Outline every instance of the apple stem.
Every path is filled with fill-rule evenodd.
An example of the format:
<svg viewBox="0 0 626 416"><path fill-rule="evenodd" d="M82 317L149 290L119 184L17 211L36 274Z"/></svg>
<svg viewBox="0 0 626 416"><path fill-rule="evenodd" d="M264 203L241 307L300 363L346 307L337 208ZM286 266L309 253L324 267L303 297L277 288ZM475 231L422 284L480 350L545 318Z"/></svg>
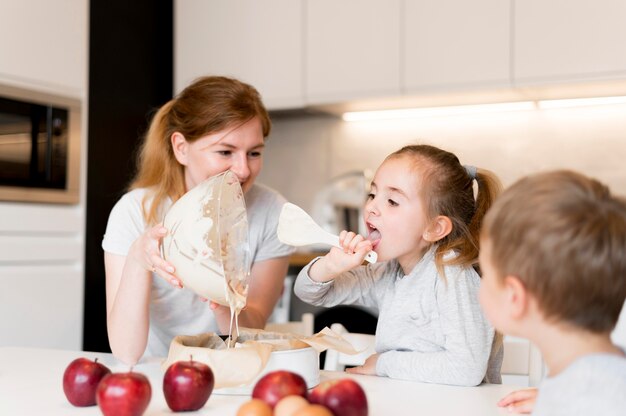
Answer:
<svg viewBox="0 0 626 416"><path fill-rule="evenodd" d="M95 364L96 363L98 362L98 358L96 357L94 360Z"/></svg>
<svg viewBox="0 0 626 416"><path fill-rule="evenodd" d="M190 361L193 361L193 356L194 355L190 354Z"/></svg>

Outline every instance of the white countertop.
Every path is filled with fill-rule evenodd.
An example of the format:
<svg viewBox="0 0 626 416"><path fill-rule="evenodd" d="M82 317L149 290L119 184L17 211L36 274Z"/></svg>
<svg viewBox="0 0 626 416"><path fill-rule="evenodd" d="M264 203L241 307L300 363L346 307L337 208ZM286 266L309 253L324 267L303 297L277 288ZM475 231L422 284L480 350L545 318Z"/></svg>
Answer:
<svg viewBox="0 0 626 416"><path fill-rule="evenodd" d="M67 365L74 359L80 357L97 358L114 372L128 371L128 367L119 363L111 354L56 350L0 347L0 415L87 415L102 415L97 406L82 408L73 407L65 398L62 388L62 376ZM459 387L402 381L372 376L355 376L339 372L321 371L321 380L349 377L359 382L366 392L371 416L402 414L485 416L509 414L495 405L498 399L518 387L501 385L482 385L478 387ZM162 381L163 373L157 361L135 365L134 371L141 372L149 378L152 388L152 399L145 415L172 415L166 404L162 391ZM222 416L235 415L240 404L248 400L248 396L233 396L212 394L204 408L197 412L188 412L184 414L218 415Z"/></svg>

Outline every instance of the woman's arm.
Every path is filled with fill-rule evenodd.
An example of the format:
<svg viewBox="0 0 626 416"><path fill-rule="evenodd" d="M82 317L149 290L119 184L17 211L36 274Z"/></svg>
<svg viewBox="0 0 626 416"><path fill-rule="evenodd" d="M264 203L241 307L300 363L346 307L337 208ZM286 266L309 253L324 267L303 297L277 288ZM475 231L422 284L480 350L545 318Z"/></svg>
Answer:
<svg viewBox="0 0 626 416"><path fill-rule="evenodd" d="M246 306L239 315L239 325L251 328L264 328L267 320L272 313L275 306L282 293L284 286L284 280L288 269L289 257L287 256L257 262L252 265ZM227 306L222 306L212 303L211 307L214 311L220 331L224 334L228 333L230 322L230 310Z"/></svg>
<svg viewBox="0 0 626 416"><path fill-rule="evenodd" d="M182 287L177 278L169 272L175 269L161 258L158 249L160 239L167 233L161 225L150 229L134 242L127 256L117 255L105 252L104 257L105 262L106 284L107 326L110 346L113 353L118 359L127 364L132 365L136 363L144 353L147 344L149 321L149 307L152 270L167 279L173 286Z"/></svg>

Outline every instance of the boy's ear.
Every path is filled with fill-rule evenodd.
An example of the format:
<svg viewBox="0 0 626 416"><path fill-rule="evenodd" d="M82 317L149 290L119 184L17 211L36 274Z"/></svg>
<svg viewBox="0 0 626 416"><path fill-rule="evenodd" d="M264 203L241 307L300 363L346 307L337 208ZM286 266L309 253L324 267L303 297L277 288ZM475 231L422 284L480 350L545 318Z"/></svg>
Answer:
<svg viewBox="0 0 626 416"><path fill-rule="evenodd" d="M520 279L515 276L509 275L504 278L504 285L507 298L510 307L511 317L517 319L522 318L526 313L528 309L529 293Z"/></svg>
<svg viewBox="0 0 626 416"><path fill-rule="evenodd" d="M188 162L188 150L189 142L187 142L184 136L178 132L174 132L171 137L171 143L174 154L178 162L182 165L186 166Z"/></svg>
<svg viewBox="0 0 626 416"><path fill-rule="evenodd" d="M424 240L431 242L435 242L440 240L447 236L452 230L452 223L449 217L441 215L436 217L425 231L423 235Z"/></svg>

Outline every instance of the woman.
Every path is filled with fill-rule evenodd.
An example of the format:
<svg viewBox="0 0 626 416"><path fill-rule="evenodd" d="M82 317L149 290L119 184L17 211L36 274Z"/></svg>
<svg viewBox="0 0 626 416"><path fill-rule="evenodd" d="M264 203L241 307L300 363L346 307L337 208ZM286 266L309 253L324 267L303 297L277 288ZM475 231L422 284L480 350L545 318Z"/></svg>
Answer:
<svg viewBox="0 0 626 416"><path fill-rule="evenodd" d="M211 303L208 307L204 300L189 290L183 288L174 268L160 256L159 245L168 231L160 224L167 209L185 193L207 178L229 170L236 174L244 192L247 208L252 266L246 307L239 316L240 326L263 328L281 293L292 248L279 242L275 234L280 210L285 199L276 192L254 182L261 169L265 138L270 132L270 120L258 93L253 87L233 79L222 77L205 77L195 81L157 112L145 137L138 160L138 172L127 193L121 198L111 212L102 245L105 253L107 308L107 324L111 349L116 357L127 364L134 364L143 356L166 356L172 339L176 335L209 332L228 333L230 319L230 308Z"/></svg>

